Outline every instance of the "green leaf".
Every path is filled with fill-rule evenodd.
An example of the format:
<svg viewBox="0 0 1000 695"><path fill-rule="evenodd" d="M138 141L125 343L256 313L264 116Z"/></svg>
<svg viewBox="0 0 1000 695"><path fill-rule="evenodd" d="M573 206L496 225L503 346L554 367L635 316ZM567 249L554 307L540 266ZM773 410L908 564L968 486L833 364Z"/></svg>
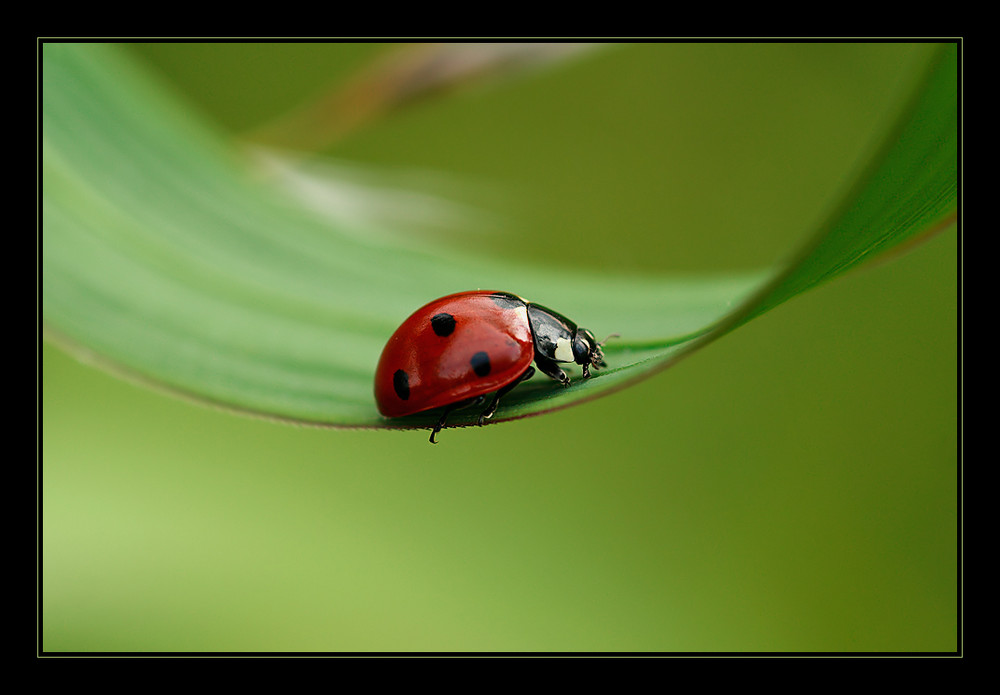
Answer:
<svg viewBox="0 0 1000 695"><path fill-rule="evenodd" d="M374 220L322 217L257 177L249 155L212 130L121 51L108 45L49 43L43 47L42 293L45 334L74 352L129 377L211 405L282 420L344 427L421 427L435 421L428 414L390 422L378 415L371 392L374 368L385 340L406 316L429 299L468 288L504 289L551 306L600 333L620 333L606 348L609 368L564 390L537 378L508 395L494 421L533 415L588 400L646 377L782 302L904 243L954 223L957 202L957 51L954 45L941 46L900 119L803 247L777 270L681 277L637 277L538 268L466 256L425 243L418 248L377 232Z"/></svg>

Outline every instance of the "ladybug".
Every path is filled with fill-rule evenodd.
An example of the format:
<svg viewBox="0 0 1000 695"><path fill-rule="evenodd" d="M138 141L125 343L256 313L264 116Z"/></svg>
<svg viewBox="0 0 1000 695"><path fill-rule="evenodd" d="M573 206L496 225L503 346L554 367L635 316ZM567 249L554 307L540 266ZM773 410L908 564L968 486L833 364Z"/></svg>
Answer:
<svg viewBox="0 0 1000 695"><path fill-rule="evenodd" d="M534 362L540 371L567 387L571 381L558 363L582 364L583 378L590 378L590 368L606 367L601 346L592 333L556 312L507 292L481 290L457 293L432 301L411 315L394 333L383 350L376 370L374 392L379 411L386 417L401 417L437 408L445 408L430 437L432 444L452 411L466 406L483 403L487 394L495 393L489 405L478 417L479 426L494 415L501 397L535 374Z"/></svg>

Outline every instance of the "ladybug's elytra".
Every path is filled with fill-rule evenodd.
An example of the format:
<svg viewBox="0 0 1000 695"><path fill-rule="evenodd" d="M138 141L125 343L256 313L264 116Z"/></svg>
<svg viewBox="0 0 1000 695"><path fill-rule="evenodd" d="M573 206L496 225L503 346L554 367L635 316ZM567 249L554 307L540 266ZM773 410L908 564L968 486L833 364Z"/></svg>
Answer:
<svg viewBox="0 0 1000 695"><path fill-rule="evenodd" d="M601 346L590 332L558 313L509 293L496 291L468 291L447 296L431 302L414 313L397 329L384 348L375 375L375 397L380 412L387 417L400 417L440 407L446 408L429 437L432 444L453 410L485 401L485 395L496 392L492 401L477 419L480 425L495 413L501 397L534 374L533 360L540 371L568 387L570 379L557 363L574 363L582 365L584 379L590 377L590 368L606 367Z"/></svg>

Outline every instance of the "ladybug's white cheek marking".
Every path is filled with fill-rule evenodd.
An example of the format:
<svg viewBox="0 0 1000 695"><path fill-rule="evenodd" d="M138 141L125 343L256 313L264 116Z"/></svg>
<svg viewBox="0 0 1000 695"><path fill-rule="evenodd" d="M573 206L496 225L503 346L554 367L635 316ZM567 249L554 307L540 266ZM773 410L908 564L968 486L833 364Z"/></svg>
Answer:
<svg viewBox="0 0 1000 695"><path fill-rule="evenodd" d="M573 362L574 358L571 343L568 339L561 338L556 340L556 345L554 353L555 359L560 362Z"/></svg>

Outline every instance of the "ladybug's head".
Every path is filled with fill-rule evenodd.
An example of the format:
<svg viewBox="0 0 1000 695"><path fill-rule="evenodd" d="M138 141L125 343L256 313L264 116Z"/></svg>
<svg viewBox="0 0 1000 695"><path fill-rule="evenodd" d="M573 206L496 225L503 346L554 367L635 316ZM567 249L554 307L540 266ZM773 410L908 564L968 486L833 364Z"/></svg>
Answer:
<svg viewBox="0 0 1000 695"><path fill-rule="evenodd" d="M582 328L577 328L573 338L573 351L575 363L582 365L584 378L590 378L589 370L592 365L595 369L607 367L601 345L589 330Z"/></svg>

